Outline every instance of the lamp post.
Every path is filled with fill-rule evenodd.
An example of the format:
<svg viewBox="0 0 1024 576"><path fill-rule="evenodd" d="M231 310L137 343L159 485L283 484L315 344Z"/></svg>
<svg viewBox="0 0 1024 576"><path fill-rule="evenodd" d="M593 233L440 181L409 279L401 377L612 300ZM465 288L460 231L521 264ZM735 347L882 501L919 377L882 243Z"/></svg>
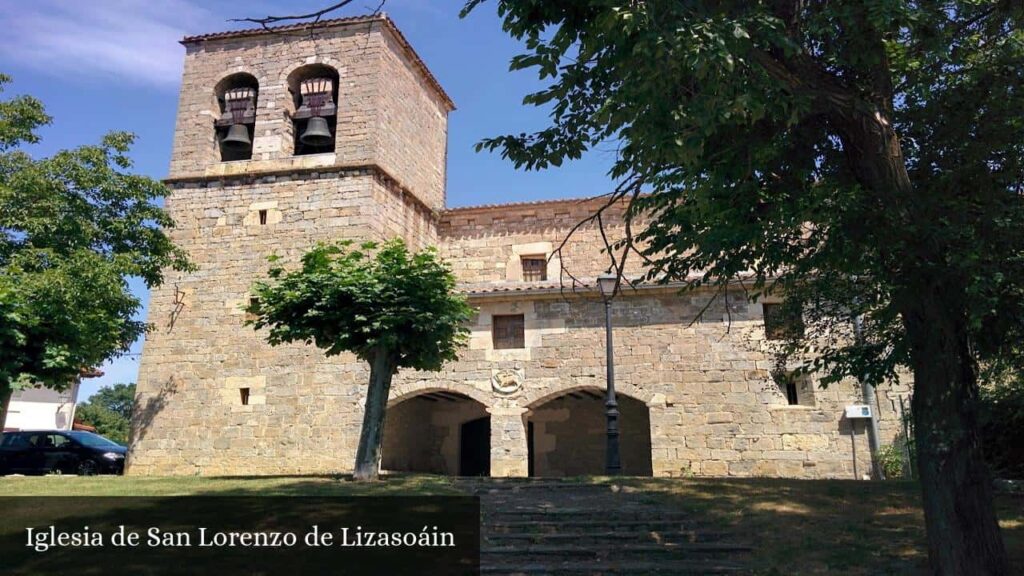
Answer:
<svg viewBox="0 0 1024 576"><path fill-rule="evenodd" d="M611 304L616 292L618 277L612 274L603 274L596 279L605 305L606 327L606 365L607 369L606 390L606 414L607 424L606 433L607 437L606 452L606 474L612 476L621 474L621 466L619 445L618 408L615 391L614 376L613 341L611 315Z"/></svg>

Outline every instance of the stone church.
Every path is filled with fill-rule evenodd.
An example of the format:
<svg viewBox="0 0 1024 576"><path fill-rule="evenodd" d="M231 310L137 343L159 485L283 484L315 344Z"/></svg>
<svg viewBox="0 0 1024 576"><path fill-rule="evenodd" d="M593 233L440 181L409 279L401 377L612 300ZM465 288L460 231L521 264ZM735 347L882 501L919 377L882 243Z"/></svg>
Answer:
<svg viewBox="0 0 1024 576"><path fill-rule="evenodd" d="M369 368L350 355L327 358L312 345L269 346L262 335L243 323L253 281L266 275L271 253L293 262L319 240L404 238L412 248L437 246L477 311L468 347L438 374L400 370L391 389L382 456L382 469L455 475L558 476L602 473L604 460L605 315L595 278L609 268L598 229L587 225L571 236L563 251L555 251L573 227L601 204L595 200L560 200L449 208L445 201L447 118L456 106L392 21L380 15L274 28L216 33L184 38L185 61L169 176L167 207L178 225L169 233L199 266L196 272L174 274L150 297L149 320L155 327L144 343L127 473L137 475L329 474L351 470L360 431ZM844 417L845 407L863 402L855 381L820 389L814 379L773 378L771 300L751 304L738 292L708 304L712 293L680 293L677 285L625 289L612 303L623 466L625 474L845 478L871 471L865 421ZM910 390L899 386L879 388L875 407L884 446L902 433L900 407ZM563 289L562 268L583 282L573 290Z"/></svg>

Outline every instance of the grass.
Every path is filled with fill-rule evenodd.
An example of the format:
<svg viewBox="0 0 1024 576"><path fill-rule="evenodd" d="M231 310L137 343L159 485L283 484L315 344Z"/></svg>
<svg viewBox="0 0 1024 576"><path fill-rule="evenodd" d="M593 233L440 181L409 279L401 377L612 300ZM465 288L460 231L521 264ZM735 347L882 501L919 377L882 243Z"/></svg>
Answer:
<svg viewBox="0 0 1024 576"><path fill-rule="evenodd" d="M692 514L694 525L730 534L730 540L748 542L755 548L748 558L752 572L763 574L923 574L927 562L923 515L917 485L905 482L861 482L838 480L737 479L638 479L581 478L576 481L619 484L636 497ZM0 496L59 495L94 496L253 495L354 495L445 495L459 492L449 479L437 476L401 475L370 483L357 483L342 477L244 477L222 478L190 477L166 478L110 477L0 477ZM1024 573L1024 495L999 494L995 503L1015 573Z"/></svg>
<svg viewBox="0 0 1024 576"><path fill-rule="evenodd" d="M926 572L927 556L923 512L920 505L919 486L909 482L862 482L839 480L739 479L631 479L624 482L624 488L678 510L692 512L696 522L733 534L735 539L749 542L755 547L750 559L752 569L765 574L917 574ZM1024 574L1024 495L999 494L996 499L997 511L1014 572Z"/></svg>
<svg viewBox="0 0 1024 576"><path fill-rule="evenodd" d="M377 482L367 483L354 482L343 476L334 477L314 476L252 477L121 477L110 476L76 477L72 476L14 477L0 477L0 496L157 496L212 495L231 496L257 495L270 496L354 496L377 495L450 495L459 493L445 477L421 475L391 476Z"/></svg>

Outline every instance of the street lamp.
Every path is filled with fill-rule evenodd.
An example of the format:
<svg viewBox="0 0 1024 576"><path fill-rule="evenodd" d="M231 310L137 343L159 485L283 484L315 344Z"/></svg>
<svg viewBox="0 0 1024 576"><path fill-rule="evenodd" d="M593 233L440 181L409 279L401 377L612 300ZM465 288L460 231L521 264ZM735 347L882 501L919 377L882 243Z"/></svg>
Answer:
<svg viewBox="0 0 1024 576"><path fill-rule="evenodd" d="M596 279L605 305L606 327L606 365L607 369L606 392L606 414L607 424L606 433L607 437L606 454L606 474L611 476L621 474L621 466L619 444L618 412L614 382L613 339L612 333L611 310L611 302L615 295L619 280L616 274L603 274Z"/></svg>

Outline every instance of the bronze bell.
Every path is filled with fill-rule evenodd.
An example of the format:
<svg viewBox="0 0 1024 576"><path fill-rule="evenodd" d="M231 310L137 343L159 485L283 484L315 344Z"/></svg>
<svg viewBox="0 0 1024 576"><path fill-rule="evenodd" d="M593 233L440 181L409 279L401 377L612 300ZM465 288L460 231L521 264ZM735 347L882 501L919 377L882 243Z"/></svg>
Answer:
<svg viewBox="0 0 1024 576"><path fill-rule="evenodd" d="M252 146L247 127L242 124L232 124L222 142L223 147L232 150L248 150Z"/></svg>
<svg viewBox="0 0 1024 576"><path fill-rule="evenodd" d="M322 117L317 116L309 119L308 123L299 140L303 144L317 148L329 146L333 140L327 121Z"/></svg>

